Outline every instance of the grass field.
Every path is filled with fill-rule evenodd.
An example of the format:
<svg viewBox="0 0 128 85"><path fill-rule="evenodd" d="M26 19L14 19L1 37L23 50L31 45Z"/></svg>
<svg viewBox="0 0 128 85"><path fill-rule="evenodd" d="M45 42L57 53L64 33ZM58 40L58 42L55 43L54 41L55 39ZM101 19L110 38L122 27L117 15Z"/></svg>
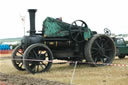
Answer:
<svg viewBox="0 0 128 85"><path fill-rule="evenodd" d="M91 67L88 65L78 65L76 69L75 76L74 74L73 84L76 85L127 85L128 83L128 68L127 66L123 67L115 66L109 66L95 67ZM46 79L51 80L63 82L69 84L70 81L72 76L73 69L74 67L69 65L68 63L64 64L53 64L53 65L49 72L37 74L34 75L29 73L25 71L19 71L14 68L11 62L11 60L0 60L0 72L12 75L20 75L30 77ZM120 59L122 60L117 59L112 63L117 64L128 64L128 58L124 58L126 59Z"/></svg>

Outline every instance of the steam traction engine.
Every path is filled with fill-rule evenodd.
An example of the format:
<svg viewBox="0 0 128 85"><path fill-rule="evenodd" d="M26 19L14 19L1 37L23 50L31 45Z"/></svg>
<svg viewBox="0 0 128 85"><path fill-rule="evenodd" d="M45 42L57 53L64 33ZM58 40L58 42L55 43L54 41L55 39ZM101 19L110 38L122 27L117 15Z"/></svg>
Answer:
<svg viewBox="0 0 128 85"><path fill-rule="evenodd" d="M36 9L30 9L28 10L30 17L30 35L28 36L24 36L22 40L21 39L21 44L14 49L12 56L12 62L15 68L21 71L27 70L28 72L35 73L45 72L49 70L52 65L53 58L54 59L66 60L71 61L84 61L88 62L92 65L95 66L104 65L104 63L112 63L113 59L114 61L115 51L115 45L113 41L109 36L102 34L98 34L94 31L92 31L90 30L85 22L81 20L77 20L70 24L60 21L50 17L48 17L44 20L43 24L43 28L41 32L42 33L36 33L35 28L35 15Z"/></svg>

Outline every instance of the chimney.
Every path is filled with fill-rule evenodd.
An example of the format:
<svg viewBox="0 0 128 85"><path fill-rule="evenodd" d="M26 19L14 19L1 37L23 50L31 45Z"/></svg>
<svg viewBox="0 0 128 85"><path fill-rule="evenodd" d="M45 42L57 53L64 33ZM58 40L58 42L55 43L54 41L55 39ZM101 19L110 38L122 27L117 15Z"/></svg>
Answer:
<svg viewBox="0 0 128 85"><path fill-rule="evenodd" d="M35 14L37 10L35 9L28 9L30 20L30 36L31 36L35 35L36 30L35 29Z"/></svg>

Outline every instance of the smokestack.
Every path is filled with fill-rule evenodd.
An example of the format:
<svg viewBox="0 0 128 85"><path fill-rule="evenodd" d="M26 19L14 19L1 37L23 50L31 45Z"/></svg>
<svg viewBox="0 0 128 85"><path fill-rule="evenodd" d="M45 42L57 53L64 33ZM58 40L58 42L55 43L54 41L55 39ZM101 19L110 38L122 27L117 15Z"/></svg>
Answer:
<svg viewBox="0 0 128 85"><path fill-rule="evenodd" d="M36 31L35 30L35 14L37 10L35 9L28 9L29 14L30 18L30 36L36 35L35 34Z"/></svg>

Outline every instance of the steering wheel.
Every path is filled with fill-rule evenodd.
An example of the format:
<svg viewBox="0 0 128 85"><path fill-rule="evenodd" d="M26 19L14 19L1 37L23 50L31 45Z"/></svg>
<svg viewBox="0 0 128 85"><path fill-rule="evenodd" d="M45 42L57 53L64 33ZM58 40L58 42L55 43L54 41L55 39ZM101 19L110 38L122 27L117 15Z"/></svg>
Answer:
<svg viewBox="0 0 128 85"><path fill-rule="evenodd" d="M111 35L111 31L107 28L104 28L104 31L105 35L111 36L109 35Z"/></svg>
<svg viewBox="0 0 128 85"><path fill-rule="evenodd" d="M70 33L72 40L73 40L78 43L82 43L81 42L85 41L84 38L84 32L87 32L88 31L87 27L88 28L87 24L83 21L81 20L77 20L73 22L70 26Z"/></svg>

